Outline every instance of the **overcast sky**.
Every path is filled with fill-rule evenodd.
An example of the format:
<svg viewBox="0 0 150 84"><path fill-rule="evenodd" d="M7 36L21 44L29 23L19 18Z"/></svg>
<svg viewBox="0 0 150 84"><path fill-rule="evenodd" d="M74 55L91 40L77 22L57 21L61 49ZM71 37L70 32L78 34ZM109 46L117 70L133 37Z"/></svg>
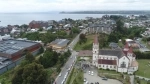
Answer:
<svg viewBox="0 0 150 84"><path fill-rule="evenodd" d="M96 11L105 10L150 10L150 0L0 0L0 12L40 12L57 11L74 11L91 10L98 10Z"/></svg>

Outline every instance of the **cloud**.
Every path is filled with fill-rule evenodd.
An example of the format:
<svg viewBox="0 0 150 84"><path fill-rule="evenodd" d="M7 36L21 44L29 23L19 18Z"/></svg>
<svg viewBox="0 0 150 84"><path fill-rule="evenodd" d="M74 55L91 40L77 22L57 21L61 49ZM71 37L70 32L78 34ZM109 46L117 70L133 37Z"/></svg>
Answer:
<svg viewBox="0 0 150 84"><path fill-rule="evenodd" d="M72 11L89 10L149 10L150 8L150 0L0 0L0 12L38 12L55 11Z"/></svg>

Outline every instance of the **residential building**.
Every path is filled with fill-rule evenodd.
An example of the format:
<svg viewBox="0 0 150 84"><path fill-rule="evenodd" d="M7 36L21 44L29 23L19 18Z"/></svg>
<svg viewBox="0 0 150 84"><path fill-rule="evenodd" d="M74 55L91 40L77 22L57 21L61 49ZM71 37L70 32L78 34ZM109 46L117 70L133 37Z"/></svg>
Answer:
<svg viewBox="0 0 150 84"><path fill-rule="evenodd" d="M59 51L63 51L66 47L68 44L70 40L66 39L57 39L48 44L48 47L50 47L54 50Z"/></svg>

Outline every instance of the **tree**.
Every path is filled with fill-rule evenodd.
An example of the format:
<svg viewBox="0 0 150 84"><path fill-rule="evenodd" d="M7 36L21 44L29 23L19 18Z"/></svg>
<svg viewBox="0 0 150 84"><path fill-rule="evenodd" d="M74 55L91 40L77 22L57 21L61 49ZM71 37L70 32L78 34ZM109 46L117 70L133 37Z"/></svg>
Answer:
<svg viewBox="0 0 150 84"><path fill-rule="evenodd" d="M80 33L80 32L79 28L73 28L71 29L73 33L78 33L76 34Z"/></svg>
<svg viewBox="0 0 150 84"><path fill-rule="evenodd" d="M22 73L23 75L23 70L24 68L23 67L19 67L19 69L18 67L14 74L11 81L12 83L13 84L22 84L23 82Z"/></svg>
<svg viewBox="0 0 150 84"><path fill-rule="evenodd" d="M43 53L44 51L43 45L42 47L41 45L39 52L39 54Z"/></svg>
<svg viewBox="0 0 150 84"><path fill-rule="evenodd" d="M27 52L25 58L25 60L29 61L30 63L34 61L35 59L35 57L29 52Z"/></svg>
<svg viewBox="0 0 150 84"><path fill-rule="evenodd" d="M150 84L150 80L146 82L148 83L146 84Z"/></svg>
<svg viewBox="0 0 150 84"><path fill-rule="evenodd" d="M23 67L19 67L18 69L13 76L12 81L11 80L12 84L47 84L47 78L48 78L47 74L42 65L36 63L33 63L29 64Z"/></svg>

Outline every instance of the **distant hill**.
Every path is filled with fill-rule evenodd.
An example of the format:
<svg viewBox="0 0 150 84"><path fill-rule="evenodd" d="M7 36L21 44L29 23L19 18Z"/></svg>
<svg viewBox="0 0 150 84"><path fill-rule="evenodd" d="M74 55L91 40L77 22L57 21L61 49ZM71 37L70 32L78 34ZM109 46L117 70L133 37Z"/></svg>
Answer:
<svg viewBox="0 0 150 84"><path fill-rule="evenodd" d="M62 11L64 12L60 12L60 14L150 14L150 11L78 11L70 12L66 12Z"/></svg>

